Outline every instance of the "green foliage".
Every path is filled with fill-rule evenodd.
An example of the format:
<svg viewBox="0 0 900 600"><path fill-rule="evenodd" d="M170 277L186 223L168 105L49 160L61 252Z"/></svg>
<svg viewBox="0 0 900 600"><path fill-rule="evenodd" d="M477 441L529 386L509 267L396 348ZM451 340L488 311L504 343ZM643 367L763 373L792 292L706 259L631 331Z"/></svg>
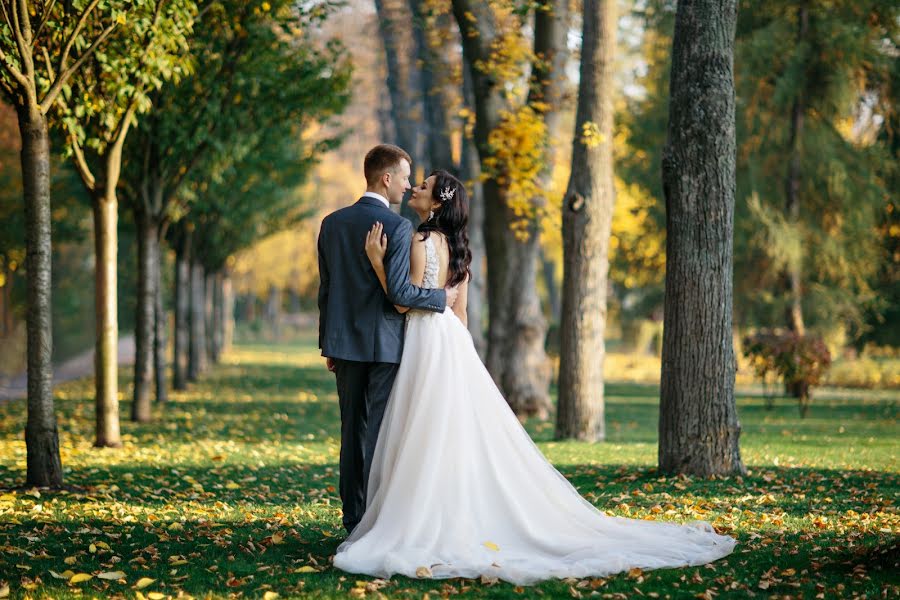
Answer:
<svg viewBox="0 0 900 600"><path fill-rule="evenodd" d="M816 336L802 336L790 331L785 332L761 332L747 337L744 341L744 355L752 361L752 366L758 377L765 383L768 373L774 373L779 377L788 391L798 399L802 416L806 416L811 398L811 388L821 382L831 363L831 356L822 339ZM771 409L771 398L768 405Z"/></svg>
<svg viewBox="0 0 900 600"><path fill-rule="evenodd" d="M86 153L86 166L93 170L102 168L98 160L108 154L109 148L123 137L135 115L148 112L152 106L150 94L161 87L166 80L180 80L191 68L188 44L197 8L193 0L142 0L133 2L131 12L118 14L119 28L85 66L77 78L63 88L63 102L57 104L59 122L67 133L70 153Z"/></svg>
<svg viewBox="0 0 900 600"><path fill-rule="evenodd" d="M898 87L889 84L896 61L900 8L893 2L870 0L866 2L808 2L809 24L804 40L798 40L797 5L777 2L744 2L740 5L735 54L738 162L735 220L735 320L742 326L774 326L782 324L788 301L782 277L785 266L800 265L803 276L803 311L813 329L826 330L844 327L856 339L881 312L889 309L874 288L889 258L878 232L896 182L889 175L897 156L896 146L891 148L888 135ZM651 210L658 227L655 236L664 236L664 199L660 187L659 156L666 134L669 58L675 3L668 0L649 1L640 14L648 25L643 47L648 71L641 81L646 93L629 101L620 116L620 129L628 141L616 156L618 172L628 184L637 184L655 200ZM795 218L785 211L792 111L796 99L802 99L804 125L799 144L800 168L799 216ZM648 289L646 297L662 297Z"/></svg>
<svg viewBox="0 0 900 600"><path fill-rule="evenodd" d="M204 68L161 99L163 108L145 135L161 148L166 148L160 164L169 171L184 169L177 194L179 202L170 217L182 219L178 228L192 227L197 254L208 269L220 269L233 253L308 216L308 209L298 197L296 188L303 182L320 155L337 145L341 136L321 135L321 125L347 105L351 68L345 48L334 39L320 48L306 39L305 28L316 24L307 16L296 16L288 3L261 3L269 9L251 8L237 15L213 13L209 38L205 32L197 48L202 57L221 53L224 63L213 58L210 71L221 74L212 79ZM190 95L195 93L212 99L211 108L202 109L199 123L191 120L194 110ZM183 137L185 131L194 132L190 137ZM240 47L229 47L229 39Z"/></svg>
<svg viewBox="0 0 900 600"><path fill-rule="evenodd" d="M703 518L740 539L735 554L711 566L618 574L605 578L547 582L531 588L471 580L425 581L396 577L385 583L335 570L328 560L344 537L337 489L340 420L333 375L327 372L309 333L291 345L243 344L187 392L173 392L169 406L155 407L154 424L122 423L124 449L105 452L92 448L92 386L89 379L56 388L61 442L70 488L62 491L0 490L0 546L3 552L0 587L7 581L13 600L29 597L79 598L123 595L129 598L188 595L198 598L266 598L267 591L283 598L347 598L353 589L357 596L420 599L425 595L467 598L569 598L572 590L587 597L594 591L616 597L653 596L739 598L764 595L896 597L897 584L891 549L899 523L894 504L900 488L894 452L898 394L821 395L818 418L802 420L784 406L767 412L758 398L740 397L742 451L751 472L746 476L705 481L686 477L661 477L655 470L659 390L654 386L615 384L607 386L608 441L603 444L552 441L552 423L528 422L529 432L550 460L592 504L612 515L682 522ZM25 402L0 403L0 487L16 486L23 478L26 451L20 437ZM67 571L94 576L81 584L54 577ZM123 571L122 580L101 579L100 573ZM142 578L154 580L139 589Z"/></svg>

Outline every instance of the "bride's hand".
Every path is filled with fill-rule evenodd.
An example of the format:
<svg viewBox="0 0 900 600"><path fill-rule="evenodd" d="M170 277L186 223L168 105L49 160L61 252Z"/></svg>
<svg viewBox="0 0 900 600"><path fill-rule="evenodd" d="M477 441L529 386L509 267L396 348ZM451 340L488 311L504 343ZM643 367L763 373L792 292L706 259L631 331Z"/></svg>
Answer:
<svg viewBox="0 0 900 600"><path fill-rule="evenodd" d="M378 264L383 264L383 260L387 249L387 236L383 232L383 224L376 222L367 234L365 249L367 255L370 261L373 265Z"/></svg>

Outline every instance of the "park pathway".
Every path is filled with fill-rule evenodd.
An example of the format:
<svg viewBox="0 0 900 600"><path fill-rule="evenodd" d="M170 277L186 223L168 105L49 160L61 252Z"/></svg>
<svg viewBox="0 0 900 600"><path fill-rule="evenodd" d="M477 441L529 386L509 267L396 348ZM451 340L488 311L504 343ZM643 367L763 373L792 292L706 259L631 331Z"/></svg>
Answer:
<svg viewBox="0 0 900 600"><path fill-rule="evenodd" d="M54 365L53 384L54 386L67 381L93 375L94 371L94 349L90 349L57 365ZM9 380L0 380L0 402L27 397L27 374L22 373ZM135 347L133 334L120 338L118 348L118 360L120 365L130 365L134 363Z"/></svg>

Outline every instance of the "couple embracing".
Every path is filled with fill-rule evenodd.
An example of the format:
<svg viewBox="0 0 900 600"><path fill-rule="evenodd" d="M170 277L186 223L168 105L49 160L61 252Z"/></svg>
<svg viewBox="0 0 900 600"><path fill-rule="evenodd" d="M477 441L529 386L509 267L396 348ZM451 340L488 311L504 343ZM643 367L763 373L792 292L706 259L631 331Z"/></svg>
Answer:
<svg viewBox="0 0 900 600"><path fill-rule="evenodd" d="M341 414L340 492L348 537L339 547L333 563L342 570L376 576L495 578L523 585L551 578L602 576L638 567L644 569L704 564L730 554L736 542L702 521L685 525L608 516L589 503L542 455L510 409L477 354L465 323L470 257L467 235L468 198L464 185L447 171L437 170L413 187L409 205L422 220L415 231L409 221L391 210L410 188L411 158L402 148L381 144L368 152L363 166L368 190L356 203L326 216L319 233L319 344L329 369L335 373Z"/></svg>

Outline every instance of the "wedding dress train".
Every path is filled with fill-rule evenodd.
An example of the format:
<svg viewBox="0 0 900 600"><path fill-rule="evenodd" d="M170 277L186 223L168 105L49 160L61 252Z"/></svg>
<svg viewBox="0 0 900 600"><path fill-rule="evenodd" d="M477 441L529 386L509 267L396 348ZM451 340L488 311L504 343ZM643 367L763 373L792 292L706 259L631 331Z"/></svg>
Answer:
<svg viewBox="0 0 900 600"><path fill-rule="evenodd" d="M510 409L479 358L466 328L449 308L443 313L408 312L403 356L380 431L369 480L367 506L363 519L337 551L333 565L345 571L386 578L394 574L439 578L488 576L521 585L551 578L603 576L637 567L644 569L706 564L730 554L736 544L733 538L717 534L708 523L679 524L608 516L593 506L544 458ZM437 287L437 255L430 237L426 242L425 287Z"/></svg>

